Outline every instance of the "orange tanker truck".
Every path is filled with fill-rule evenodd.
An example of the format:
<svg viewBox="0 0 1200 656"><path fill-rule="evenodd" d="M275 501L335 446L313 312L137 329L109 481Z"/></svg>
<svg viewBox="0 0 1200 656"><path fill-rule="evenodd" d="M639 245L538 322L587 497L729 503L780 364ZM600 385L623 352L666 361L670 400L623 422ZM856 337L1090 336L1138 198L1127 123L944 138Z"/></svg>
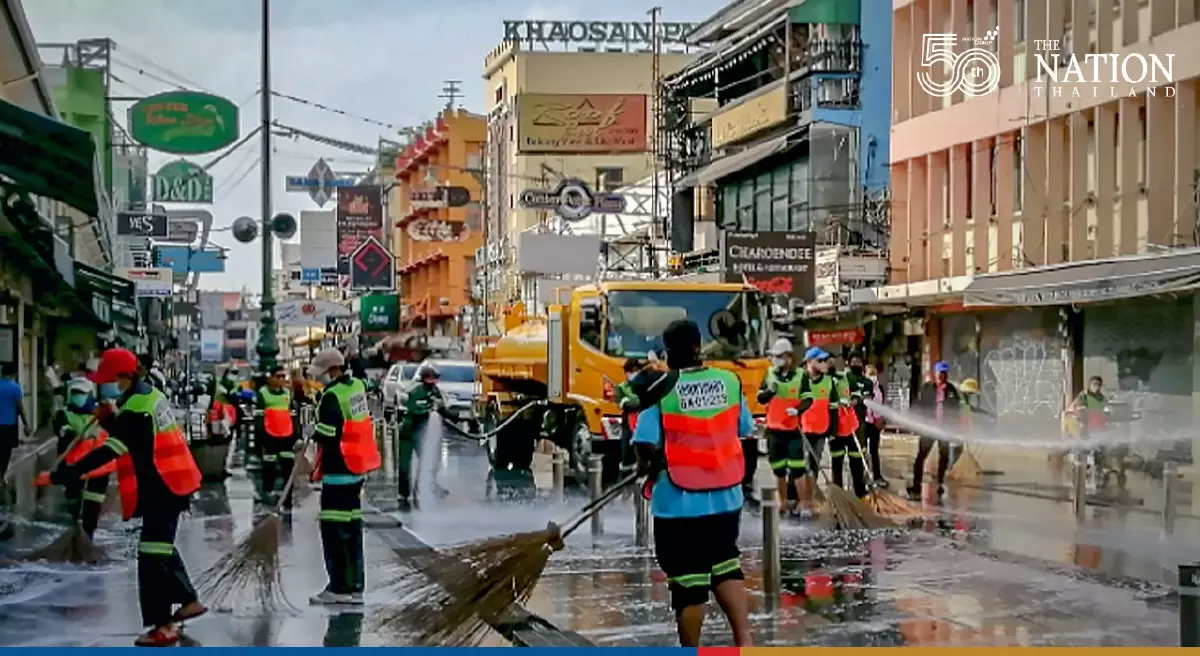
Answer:
<svg viewBox="0 0 1200 656"><path fill-rule="evenodd" d="M504 335L479 346L477 354L481 384L480 413L484 429L503 426L491 439L495 472L529 472L538 439L549 439L569 452L568 476L585 482L588 457L595 453L604 456L606 480L615 477L619 466L620 414L615 398L617 385L624 380L623 365L627 358L646 359L651 352L662 354L661 333L673 321L686 318L695 321L703 332L705 364L738 373L752 411L759 417L763 411L754 394L770 367L766 354L768 322L765 301L753 287L741 284L712 284L664 281L600 282L560 292L560 305L550 305L545 316L529 316L519 304L504 315Z"/></svg>

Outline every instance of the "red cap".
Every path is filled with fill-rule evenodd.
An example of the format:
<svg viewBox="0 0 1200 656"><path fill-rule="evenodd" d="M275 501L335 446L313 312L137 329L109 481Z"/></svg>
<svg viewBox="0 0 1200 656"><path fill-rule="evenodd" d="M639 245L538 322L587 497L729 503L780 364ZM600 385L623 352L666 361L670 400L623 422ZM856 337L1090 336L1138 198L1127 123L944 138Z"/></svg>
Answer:
<svg viewBox="0 0 1200 656"><path fill-rule="evenodd" d="M98 368L89 377L94 383L101 384L113 382L118 375L125 374L134 375L138 367L138 359L132 351L120 348L114 348L105 351L101 354Z"/></svg>

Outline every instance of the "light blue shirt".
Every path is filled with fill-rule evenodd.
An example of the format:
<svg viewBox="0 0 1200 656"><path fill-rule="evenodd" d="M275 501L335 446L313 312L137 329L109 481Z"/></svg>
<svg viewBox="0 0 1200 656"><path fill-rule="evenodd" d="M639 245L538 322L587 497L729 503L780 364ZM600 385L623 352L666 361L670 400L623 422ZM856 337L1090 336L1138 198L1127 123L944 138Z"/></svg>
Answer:
<svg viewBox="0 0 1200 656"><path fill-rule="evenodd" d="M668 518L685 518L706 516L740 511L744 502L742 487L737 485L727 489L701 492L684 490L674 485L669 479L667 472L663 470L654 484L650 511L655 517ZM632 442L661 447L663 440L661 414L658 407L654 406L642 411L639 415L636 429L632 437ZM741 403L738 432L740 437L752 437L755 433L753 417L744 398Z"/></svg>

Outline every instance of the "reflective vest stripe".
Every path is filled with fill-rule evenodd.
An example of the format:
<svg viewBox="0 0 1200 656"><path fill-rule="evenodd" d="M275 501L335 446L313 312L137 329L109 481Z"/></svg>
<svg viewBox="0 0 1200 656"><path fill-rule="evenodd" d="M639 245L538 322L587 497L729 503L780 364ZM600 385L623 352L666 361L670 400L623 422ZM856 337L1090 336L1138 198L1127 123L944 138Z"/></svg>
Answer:
<svg viewBox="0 0 1200 656"><path fill-rule="evenodd" d="M108 436L92 419L90 415L72 412L68 410L65 413L69 429L78 436L83 436L65 456L64 460L69 465L73 465L80 461L86 455L103 445L106 441ZM115 462L111 461L83 475L84 480L110 475L116 468Z"/></svg>
<svg viewBox="0 0 1200 656"><path fill-rule="evenodd" d="M767 380L767 385L775 391L775 396L770 399L767 405L766 424L767 429L782 431L796 431L800 425L800 416L788 414L788 410L797 409L802 401L803 372L793 369L791 379L785 382L779 380L775 369L768 371Z"/></svg>
<svg viewBox="0 0 1200 656"><path fill-rule="evenodd" d="M201 474L175 418L174 410L166 396L160 390L152 389L148 393L132 395L119 409L119 413L130 412L150 416L154 430L152 460L155 469L170 492L178 496L189 496L200 488ZM118 486L122 503L122 514L125 519L131 518L136 511L138 500L138 488L136 472L125 444L120 444L121 450L126 452L117 459Z"/></svg>
<svg viewBox="0 0 1200 656"><path fill-rule="evenodd" d="M700 491L726 489L740 484L744 475L744 457L738 432L742 403L740 381L734 373L716 369L705 368L697 370L681 372L675 385L659 403L663 435L663 447L669 481L683 490ZM687 405L695 406L684 410Z"/></svg>
<svg viewBox="0 0 1200 656"><path fill-rule="evenodd" d="M339 444L344 463L352 474L363 475L380 468L382 463L381 456L378 449L365 386L361 380L352 378L349 383L340 383L333 386L325 393L332 393L337 398L343 419L341 438Z"/></svg>
<svg viewBox="0 0 1200 656"><path fill-rule="evenodd" d="M830 426L830 417L832 396L834 391L832 377L825 374L820 380L814 382L806 376L804 380L805 393L809 395L812 400L811 406L801 415L800 424L803 433L815 435L824 435L828 433Z"/></svg>
<svg viewBox="0 0 1200 656"><path fill-rule="evenodd" d="M265 407L263 417L263 427L268 436L279 438L291 438L294 433L294 426L291 411L290 393L286 390L277 394L267 388L260 391Z"/></svg>

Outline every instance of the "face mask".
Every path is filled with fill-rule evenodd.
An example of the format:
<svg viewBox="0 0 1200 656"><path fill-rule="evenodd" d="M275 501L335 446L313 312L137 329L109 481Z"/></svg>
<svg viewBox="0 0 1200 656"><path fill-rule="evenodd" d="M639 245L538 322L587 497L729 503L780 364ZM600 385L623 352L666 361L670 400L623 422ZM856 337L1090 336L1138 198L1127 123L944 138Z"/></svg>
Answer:
<svg viewBox="0 0 1200 656"><path fill-rule="evenodd" d="M773 357L771 360L772 364L777 367L782 368L786 366L787 362L786 358L780 357Z"/></svg>
<svg viewBox="0 0 1200 656"><path fill-rule="evenodd" d="M332 376L326 373L325 373L318 376L317 379L323 386L329 385L333 380Z"/></svg>
<svg viewBox="0 0 1200 656"><path fill-rule="evenodd" d="M119 398L122 392L120 388L116 382L110 382L99 385L99 398L106 400L113 400Z"/></svg>
<svg viewBox="0 0 1200 656"><path fill-rule="evenodd" d="M72 393L69 397L69 402L73 407L82 408L87 403L90 398L90 394L84 393Z"/></svg>

